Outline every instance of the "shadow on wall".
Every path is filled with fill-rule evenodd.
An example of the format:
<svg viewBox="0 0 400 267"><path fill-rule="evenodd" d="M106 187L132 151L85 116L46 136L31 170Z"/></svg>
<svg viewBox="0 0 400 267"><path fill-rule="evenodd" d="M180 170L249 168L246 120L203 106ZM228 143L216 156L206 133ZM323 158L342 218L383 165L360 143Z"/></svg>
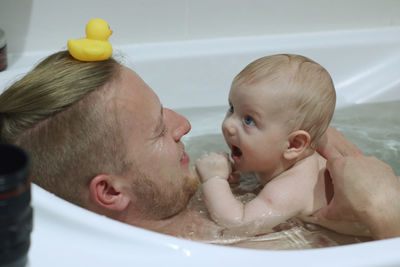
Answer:
<svg viewBox="0 0 400 267"><path fill-rule="evenodd" d="M8 55L8 65L11 66L21 55L25 51L26 39L28 32L31 16L32 10L33 0L2 1L0 3L0 26L4 31L6 35Z"/></svg>

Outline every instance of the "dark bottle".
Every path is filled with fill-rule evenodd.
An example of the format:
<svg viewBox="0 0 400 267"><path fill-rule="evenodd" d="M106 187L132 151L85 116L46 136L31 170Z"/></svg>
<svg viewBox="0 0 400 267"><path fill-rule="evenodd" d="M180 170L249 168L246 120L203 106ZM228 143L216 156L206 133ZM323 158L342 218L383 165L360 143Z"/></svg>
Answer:
<svg viewBox="0 0 400 267"><path fill-rule="evenodd" d="M13 145L5 144L0 144L0 267L21 267L26 265L27 261L27 255L30 245L30 236L32 229L32 208L30 204L31 198L31 192L29 175L30 165L30 160L27 154L21 149Z"/></svg>
<svg viewBox="0 0 400 267"><path fill-rule="evenodd" d="M7 52L6 39L4 31L0 28L0 71L2 71L6 69L7 65Z"/></svg>

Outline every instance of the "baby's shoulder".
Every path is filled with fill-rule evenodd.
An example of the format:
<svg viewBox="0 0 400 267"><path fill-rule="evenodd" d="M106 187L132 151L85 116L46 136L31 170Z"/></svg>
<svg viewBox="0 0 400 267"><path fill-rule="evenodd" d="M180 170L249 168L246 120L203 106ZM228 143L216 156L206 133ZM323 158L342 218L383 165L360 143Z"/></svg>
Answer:
<svg viewBox="0 0 400 267"><path fill-rule="evenodd" d="M296 177L297 179L300 175L301 176L311 177L318 174L322 168L325 168L326 162L326 161L321 155L316 152L311 155L297 162L292 167L285 172L282 173L283 176L292 177Z"/></svg>
<svg viewBox="0 0 400 267"><path fill-rule="evenodd" d="M321 170L325 169L326 165L326 159L321 156L318 152L314 152L314 153L306 158L299 162L298 167L297 165L298 169L294 172L301 173L305 173L309 175L312 174L316 174L320 173Z"/></svg>
<svg viewBox="0 0 400 267"><path fill-rule="evenodd" d="M322 170L324 169L326 164L326 160L316 152L306 158L305 158L298 162L293 166L280 174L271 180L264 188L269 189L275 190L279 187L292 188L297 191L300 188L308 188L308 186L304 187L306 185L310 183L315 185L315 181L318 180Z"/></svg>

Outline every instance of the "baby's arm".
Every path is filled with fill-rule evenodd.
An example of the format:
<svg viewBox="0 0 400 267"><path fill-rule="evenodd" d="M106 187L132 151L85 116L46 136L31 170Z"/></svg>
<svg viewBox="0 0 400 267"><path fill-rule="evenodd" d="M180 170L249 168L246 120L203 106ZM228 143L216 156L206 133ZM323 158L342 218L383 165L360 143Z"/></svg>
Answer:
<svg viewBox="0 0 400 267"><path fill-rule="evenodd" d="M213 220L222 225L229 226L226 224L235 224L235 221L240 222L243 216L243 210L242 203L234 198L229 185L228 181L227 181L231 172L231 164L228 159L228 155L225 153L211 153L211 154L204 156L197 160L196 165L196 169L200 177L202 185L203 198Z"/></svg>
<svg viewBox="0 0 400 267"><path fill-rule="evenodd" d="M257 197L245 205L234 197L227 181L231 170L231 165L226 154L211 153L210 155L198 159L196 163L196 168L204 187L202 187L204 200L212 218L219 224L228 227L238 226L255 222L259 223L265 226L273 227L286 220L299 214L302 208L302 201L292 200L294 194L299 192L290 192L293 187L285 188L288 183L283 179L270 185L265 187ZM287 189L287 192L281 192Z"/></svg>

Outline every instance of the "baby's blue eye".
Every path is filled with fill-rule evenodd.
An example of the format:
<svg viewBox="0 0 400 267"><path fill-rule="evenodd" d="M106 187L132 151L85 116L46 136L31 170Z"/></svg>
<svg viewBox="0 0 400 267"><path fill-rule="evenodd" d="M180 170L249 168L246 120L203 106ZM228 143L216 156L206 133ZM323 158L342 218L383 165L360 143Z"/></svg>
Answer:
<svg viewBox="0 0 400 267"><path fill-rule="evenodd" d="M234 109L232 105L230 105L228 111L228 112L233 113L234 111Z"/></svg>
<svg viewBox="0 0 400 267"><path fill-rule="evenodd" d="M244 121L245 124L249 126L255 126L255 122L251 116L245 116Z"/></svg>

